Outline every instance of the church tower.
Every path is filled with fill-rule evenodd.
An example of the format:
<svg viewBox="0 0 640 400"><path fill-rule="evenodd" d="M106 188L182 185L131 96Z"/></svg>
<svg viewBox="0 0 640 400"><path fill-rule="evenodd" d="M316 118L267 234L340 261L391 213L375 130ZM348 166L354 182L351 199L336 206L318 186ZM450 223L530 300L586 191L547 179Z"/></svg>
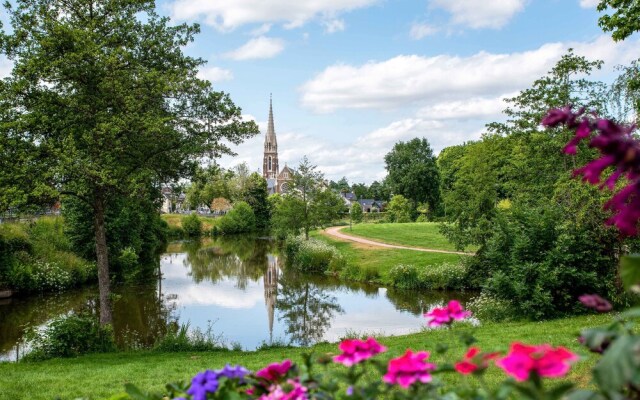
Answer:
<svg viewBox="0 0 640 400"><path fill-rule="evenodd" d="M269 119L267 132L265 138L264 146L263 177L266 179L277 179L279 172L278 156L276 135L275 133L272 104L272 98L270 97Z"/></svg>

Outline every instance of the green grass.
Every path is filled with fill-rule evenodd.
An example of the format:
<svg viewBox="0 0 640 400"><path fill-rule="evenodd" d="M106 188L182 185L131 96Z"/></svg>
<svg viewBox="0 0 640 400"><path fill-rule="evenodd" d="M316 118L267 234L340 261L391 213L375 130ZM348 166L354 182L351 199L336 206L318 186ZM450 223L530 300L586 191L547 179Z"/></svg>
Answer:
<svg viewBox="0 0 640 400"><path fill-rule="evenodd" d="M337 240L315 232L312 232L311 236L334 246L335 246L346 259L348 264L362 270L377 271L380 278L378 283L391 284L388 278L389 270L399 264L412 264L419 268L426 268L444 263L459 263L463 256L454 254L434 253L420 252L412 250L392 249L384 249L364 248L353 242Z"/></svg>
<svg viewBox="0 0 640 400"><path fill-rule="evenodd" d="M165 383L181 380L187 380L201 370L221 368L227 363L243 365L254 371L272 362L289 358L300 362L302 353L310 349L271 349L253 352L153 353L122 353L86 356L75 359L58 359L41 362L10 364L0 364L0 398L5 399L73 399L79 397L90 399L101 399L123 391L124 384L132 383L144 390L162 391ZM597 359L596 355L586 352L577 344L576 335L581 329L608 323L610 315L576 317L543 322L526 322L490 324L475 328L465 325L459 325L451 331L441 330L429 331L403 336L379 339L389 349L384 358L401 355L406 348L432 351L432 360L437 363L444 359L433 352L437 343L446 342L450 344L449 362L462 356L464 349L455 338L456 333L466 332L473 333L478 340L477 345L486 350L507 350L510 343L516 340L531 344L549 343L568 347L584 357L573 369L569 377L581 386L587 386L590 380L589 371ZM489 385L494 385L505 377L498 368L491 368L485 377ZM337 352L336 344L321 344L311 349L318 353ZM445 377L450 384L458 383L457 374Z"/></svg>
<svg viewBox="0 0 640 400"><path fill-rule="evenodd" d="M426 222L424 223L394 223L372 224L363 224L353 225L352 230L344 227L341 231L342 233L374 240L390 244L425 248L439 250L456 251L455 246L448 241L439 231L438 223ZM478 249L469 246L466 251L474 251Z"/></svg>
<svg viewBox="0 0 640 400"><path fill-rule="evenodd" d="M182 228L182 218L188 214L162 214L161 218L168 223L169 226L172 227ZM202 223L202 232L210 232L216 223L216 218L212 216L208 216L198 215L198 217Z"/></svg>

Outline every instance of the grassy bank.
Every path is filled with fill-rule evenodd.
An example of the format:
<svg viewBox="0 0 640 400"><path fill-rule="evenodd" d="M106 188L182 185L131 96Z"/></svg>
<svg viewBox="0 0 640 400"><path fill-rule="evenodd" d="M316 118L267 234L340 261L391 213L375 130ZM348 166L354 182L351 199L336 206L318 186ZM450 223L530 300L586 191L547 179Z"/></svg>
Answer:
<svg viewBox="0 0 640 400"><path fill-rule="evenodd" d="M371 224L363 224L353 225L351 230L347 228L342 229L342 233L374 240L389 244L417 247L440 250L456 251L455 246L448 241L439 231L438 223L426 222L424 223L393 223ZM474 251L478 249L473 247L468 247L466 251Z"/></svg>
<svg viewBox="0 0 640 400"><path fill-rule="evenodd" d="M100 399L121 392L125 383L133 383L145 390L161 391L166 382L181 380L186 380L199 371L223 367L227 363L244 365L253 371L269 363L287 358L299 361L303 352L310 350L286 348L265 350L254 352L240 352L236 351L195 353L122 353L86 356L75 359L62 359L31 363L0 364L0 397L10 399L26 398L33 399L71 399L82 397L89 399ZM477 329L466 325L459 325L452 331L441 330L429 331L403 336L379 339L389 348L386 358L401 355L406 348L432 350L432 359L437 363L444 359L433 352L438 342L450 342L451 348L448 359L455 359L463 355L464 349L454 337L456 333L468 332L474 334L480 347L487 350L507 350L510 343L515 340L532 344L549 343L566 346L584 358L573 368L569 378L583 386L589 383L589 370L594 364L597 356L586 352L577 343L576 334L582 329L607 323L611 317L599 315L578 317L535 323L526 322L518 323L488 324ZM491 385L505 377L500 370L493 368L487 373L487 381ZM320 344L311 350L321 353L338 351L335 344Z"/></svg>
<svg viewBox="0 0 640 400"><path fill-rule="evenodd" d="M65 235L62 217L45 217L32 222L0 224L0 288L4 286L18 291L22 293L37 292L52 290L60 290L79 285L97 279L95 264L81 258L73 253L71 244Z"/></svg>
<svg viewBox="0 0 640 400"><path fill-rule="evenodd" d="M359 281L371 281L386 285L395 285L390 276L391 269L399 265L413 265L420 269L425 269L446 263L459 264L464 256L454 254L430 253L411 250L370 248L353 242L340 240L329 237L315 231L311 236L335 247L346 258L347 269L343 275L347 279Z"/></svg>
<svg viewBox="0 0 640 400"><path fill-rule="evenodd" d="M168 225L170 229L170 232L183 232L182 219L189 214L162 214L161 217ZM198 215L199 220L201 221L202 233L206 235L209 235L216 224L216 217L208 216Z"/></svg>

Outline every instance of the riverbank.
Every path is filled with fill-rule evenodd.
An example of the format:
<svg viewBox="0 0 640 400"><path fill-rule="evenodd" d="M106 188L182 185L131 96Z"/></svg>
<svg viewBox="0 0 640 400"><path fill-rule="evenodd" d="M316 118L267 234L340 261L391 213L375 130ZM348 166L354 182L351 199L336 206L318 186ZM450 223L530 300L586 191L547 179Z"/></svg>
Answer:
<svg viewBox="0 0 640 400"><path fill-rule="evenodd" d="M0 364L0 385L3 397L10 398L49 399L53 398L70 399L81 397L89 399L105 398L121 392L126 383L132 383L144 390L161 391L167 382L186 380L201 370L221 368L226 364L241 364L254 371L269 363L287 358L300 361L303 353L311 351L318 353L337 353L336 344L320 344L309 349L299 348L278 348L249 352L233 351L194 353L160 353L146 352L93 355L72 359L60 359L32 363ZM433 362L441 362L444 358L434 353L437 343L445 342L450 345L450 359L461 357L465 350L456 338L458 333L472 333L478 340L477 345L484 350L507 350L510 343L516 340L532 344L548 343L565 346L581 356L581 361L576 364L568 378L582 386L589 385L589 370L595 363L598 356L587 352L577 343L576 336L582 329L606 324L611 320L611 315L592 315L541 322L517 322L485 325L477 328L464 324L456 326L452 331L442 330L426 331L409 335L378 339L389 348L385 358L401 355L407 348L432 351ZM490 386L504 377L501 371L493 368L485 375Z"/></svg>

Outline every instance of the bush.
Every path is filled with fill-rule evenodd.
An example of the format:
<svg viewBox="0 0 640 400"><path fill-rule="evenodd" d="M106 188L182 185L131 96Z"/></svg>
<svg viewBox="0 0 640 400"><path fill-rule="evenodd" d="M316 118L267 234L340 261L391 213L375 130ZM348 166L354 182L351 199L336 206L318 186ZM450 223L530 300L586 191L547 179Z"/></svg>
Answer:
<svg viewBox="0 0 640 400"><path fill-rule="evenodd" d="M468 309L473 312L474 317L478 318L482 322L490 321L495 322L507 321L515 319L516 315L511 302L499 299L483 291L481 294L473 298L466 304Z"/></svg>
<svg viewBox="0 0 640 400"><path fill-rule="evenodd" d="M233 208L224 216L219 220L218 227L220 232L224 234L233 234L251 232L256 230L256 218L253 210L248 203L242 201L236 203Z"/></svg>
<svg viewBox="0 0 640 400"><path fill-rule="evenodd" d="M185 216L181 219L182 228L184 232L187 237L200 237L202 234L202 222L198 216L194 213L189 215Z"/></svg>
<svg viewBox="0 0 640 400"><path fill-rule="evenodd" d="M289 237L285 243L285 251L289 265L302 272L317 272L338 271L344 268L346 262L343 257L336 248L321 241L314 239L305 240L301 237Z"/></svg>
<svg viewBox="0 0 640 400"><path fill-rule="evenodd" d="M470 286L466 279L467 275L467 271L464 264L443 263L436 265L431 265L420 271L419 276L420 286L423 288L433 290L461 290L469 288Z"/></svg>
<svg viewBox="0 0 640 400"><path fill-rule="evenodd" d="M81 314L66 316L56 319L42 332L32 331L27 336L27 342L33 350L25 356L24 360L41 360L53 358L63 358L76 357L83 354L111 352L116 351L112 328L110 326L106 328L100 327L98 319L94 316Z"/></svg>
<svg viewBox="0 0 640 400"><path fill-rule="evenodd" d="M393 286L403 289L417 289L422 287L417 268L413 265L407 265L401 264L392 268L389 272L389 277Z"/></svg>
<svg viewBox="0 0 640 400"><path fill-rule="evenodd" d="M214 335L212 325L209 325L206 331L202 331L198 328L190 332L189 323L180 325L171 324L166 335L156 343L153 350L161 352L179 352L202 351L209 351L222 350L226 349L223 343L221 335Z"/></svg>

